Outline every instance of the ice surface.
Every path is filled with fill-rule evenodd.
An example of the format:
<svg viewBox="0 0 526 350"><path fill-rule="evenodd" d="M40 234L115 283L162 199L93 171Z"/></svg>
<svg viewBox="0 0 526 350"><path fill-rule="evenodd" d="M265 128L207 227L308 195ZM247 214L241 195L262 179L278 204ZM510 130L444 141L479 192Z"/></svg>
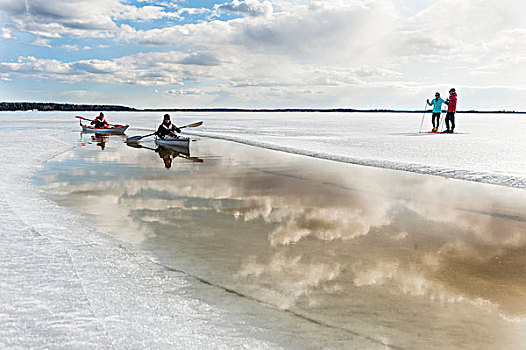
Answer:
<svg viewBox="0 0 526 350"><path fill-rule="evenodd" d="M71 142L61 141L60 134L80 130L70 113L22 113L0 114L0 206L0 347L25 348L272 348L279 347L266 336L259 338L233 324L231 314L185 295L188 288L193 283L189 277L174 271L167 271L125 243L120 243L92 229L80 217L44 198L30 183L31 177L41 164L74 146ZM431 135L418 133L421 116L396 114L254 113L173 113L172 118L178 125L204 120L204 126L186 132L235 141L278 150L334 160L517 187L526 188L525 124L523 115L457 115L457 135ZM128 135L145 134L156 126L164 113L111 113L111 121L132 123ZM253 329L252 334L263 334L267 330ZM365 284L370 276L364 275L360 281ZM361 347L377 348L378 343Z"/></svg>
<svg viewBox="0 0 526 350"><path fill-rule="evenodd" d="M420 173L521 188L526 188L526 114L494 114L456 113L456 135L425 133L431 129L430 113L425 115L421 134L420 127L423 113L295 113L290 112L276 113L257 112L199 113L177 112L171 114L174 123L180 126L203 119L204 123L201 127L183 129L183 133L219 138L271 149L344 162ZM161 121L164 112L115 112L108 116L114 123L131 123L128 135L144 135L154 130ZM78 129L70 113L35 113L30 117L36 120L69 121L71 128ZM32 121L19 121L28 125Z"/></svg>
<svg viewBox="0 0 526 350"><path fill-rule="evenodd" d="M421 134L419 132L422 114L384 113L262 113L172 113L172 120L180 125L203 119L204 126L194 129L185 129L184 132L234 141L271 149L344 162L413 172L522 188L526 187L526 116L509 114L456 114L456 134L430 134L425 132L431 129L430 115L426 114ZM133 125L150 130L162 116L138 113L133 115Z"/></svg>
<svg viewBox="0 0 526 350"><path fill-rule="evenodd" d="M2 170L0 180L0 325L0 348L71 349L116 348L124 349L261 348L277 347L271 343L240 335L221 311L197 300L187 297L180 291L191 283L186 275L167 271L146 257L136 253L127 245L100 234L86 226L78 216L43 198L29 181L41 163L71 148L71 143L61 141L54 135L67 129L50 121L44 129L33 130L11 119L7 122L4 116L0 123L0 153Z"/></svg>

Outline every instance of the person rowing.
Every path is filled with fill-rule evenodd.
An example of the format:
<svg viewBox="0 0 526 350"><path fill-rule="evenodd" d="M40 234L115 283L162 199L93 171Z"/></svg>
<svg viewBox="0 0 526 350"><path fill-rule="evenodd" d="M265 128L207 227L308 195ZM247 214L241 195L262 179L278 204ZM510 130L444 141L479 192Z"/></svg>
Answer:
<svg viewBox="0 0 526 350"><path fill-rule="evenodd" d="M104 115L101 111L99 115L100 116L95 117L95 119L91 121L90 125L94 125L95 128L104 128L109 127L109 123L105 120Z"/></svg>
<svg viewBox="0 0 526 350"><path fill-rule="evenodd" d="M160 125L155 133L155 135L163 139L175 138L177 137L176 132L179 133L181 132L180 128L173 124L171 122L169 114L165 114L164 117L162 124Z"/></svg>

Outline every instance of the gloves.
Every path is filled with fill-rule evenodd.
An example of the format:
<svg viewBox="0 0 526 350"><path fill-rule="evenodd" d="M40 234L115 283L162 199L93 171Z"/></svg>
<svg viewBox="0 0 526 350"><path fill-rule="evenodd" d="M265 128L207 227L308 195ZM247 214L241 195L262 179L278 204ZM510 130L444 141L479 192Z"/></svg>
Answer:
<svg viewBox="0 0 526 350"><path fill-rule="evenodd" d="M181 129L177 127L175 129L177 133L181 133Z"/></svg>

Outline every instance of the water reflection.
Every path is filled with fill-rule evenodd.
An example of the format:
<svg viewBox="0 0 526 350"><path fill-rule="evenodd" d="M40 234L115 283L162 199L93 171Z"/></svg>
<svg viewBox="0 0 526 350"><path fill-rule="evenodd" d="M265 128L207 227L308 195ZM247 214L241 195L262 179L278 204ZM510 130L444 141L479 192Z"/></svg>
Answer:
<svg viewBox="0 0 526 350"><path fill-rule="evenodd" d="M525 345L526 285L526 196L524 191L327 162L208 140L192 143L198 158L180 153L176 155L195 162L180 162L175 172L158 172L156 154L164 160L157 148L148 148L148 154L124 147L115 150L119 160L111 169L97 165L106 157L78 148L73 158L91 161L77 164L75 171L51 162L47 166L54 176L47 186L57 199L95 217L117 237L138 243L166 265L187 271L213 283L283 309L293 310L332 327L354 331L408 348L466 348L519 348Z"/></svg>
<svg viewBox="0 0 526 350"><path fill-rule="evenodd" d="M106 146L110 139L110 135L114 140L121 140L125 137L122 135L113 135L102 133L92 133L80 132L80 138L78 144L81 146L86 146L90 144L93 144L97 146L103 151L106 147Z"/></svg>
<svg viewBox="0 0 526 350"><path fill-rule="evenodd" d="M139 148L151 150L157 153L164 163L165 169L170 169L172 165L173 160L178 157L189 160L195 162L203 162L203 160L197 157L191 157L189 147L173 146L158 146L155 148L149 147L139 143L133 142L127 142L126 145L133 148Z"/></svg>

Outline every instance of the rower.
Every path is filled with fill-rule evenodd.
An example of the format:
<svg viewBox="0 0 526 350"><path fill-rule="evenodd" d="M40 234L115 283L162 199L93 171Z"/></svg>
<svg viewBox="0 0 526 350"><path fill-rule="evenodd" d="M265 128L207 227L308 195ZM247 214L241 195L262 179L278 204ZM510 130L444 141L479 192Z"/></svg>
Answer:
<svg viewBox="0 0 526 350"><path fill-rule="evenodd" d="M164 117L162 124L159 126L155 134L159 137L163 139L170 138L175 138L177 137L176 132L179 133L181 132L180 128L173 124L171 122L169 114L165 114Z"/></svg>
<svg viewBox="0 0 526 350"><path fill-rule="evenodd" d="M99 115L92 121L91 120L91 125L94 125L95 128L104 128L109 126L109 123L105 120L104 115L101 111Z"/></svg>

